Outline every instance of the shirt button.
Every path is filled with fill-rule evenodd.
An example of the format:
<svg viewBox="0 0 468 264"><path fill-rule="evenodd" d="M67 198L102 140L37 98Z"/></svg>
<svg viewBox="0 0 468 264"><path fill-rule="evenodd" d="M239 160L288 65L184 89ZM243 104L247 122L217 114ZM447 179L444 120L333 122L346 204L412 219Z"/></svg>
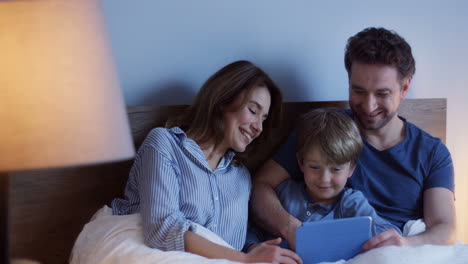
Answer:
<svg viewBox="0 0 468 264"><path fill-rule="evenodd" d="M311 204L310 202L308 205L309 208L312 208L313 206L312 202Z"/></svg>
<svg viewBox="0 0 468 264"><path fill-rule="evenodd" d="M312 214L310 213L312 212L308 211L306 212L307 216L310 216Z"/></svg>
<svg viewBox="0 0 468 264"><path fill-rule="evenodd" d="M215 198L214 196L214 200L217 201L218 199L217 195Z"/></svg>
<svg viewBox="0 0 468 264"><path fill-rule="evenodd" d="M216 228L217 226L217 224L213 224L213 228Z"/></svg>

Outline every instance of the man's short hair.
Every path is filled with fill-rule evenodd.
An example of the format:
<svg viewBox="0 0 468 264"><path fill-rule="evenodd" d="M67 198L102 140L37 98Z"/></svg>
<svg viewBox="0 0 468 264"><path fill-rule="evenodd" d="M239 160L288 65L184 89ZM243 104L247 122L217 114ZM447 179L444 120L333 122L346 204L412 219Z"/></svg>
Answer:
<svg viewBox="0 0 468 264"><path fill-rule="evenodd" d="M300 117L297 128L297 139L296 150L300 159L304 159L304 154L312 148L318 148L321 153L325 156L328 164L340 165L350 162L356 165L363 147L362 139L358 128L356 124L348 114L341 110L330 108L319 108L306 113Z"/></svg>
<svg viewBox="0 0 468 264"><path fill-rule="evenodd" d="M389 65L395 67L399 74L399 79L402 80L408 77L412 77L415 73L415 61L413 57L410 45L400 36L396 32L382 28L369 27L349 38L345 50L345 65L349 79L351 76L352 63L357 62L367 64L378 64Z"/></svg>

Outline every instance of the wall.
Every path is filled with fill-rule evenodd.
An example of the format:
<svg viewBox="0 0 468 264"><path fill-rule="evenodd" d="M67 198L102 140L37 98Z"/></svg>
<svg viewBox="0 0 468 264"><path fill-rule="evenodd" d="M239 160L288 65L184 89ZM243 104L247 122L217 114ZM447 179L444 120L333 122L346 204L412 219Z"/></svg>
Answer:
<svg viewBox="0 0 468 264"><path fill-rule="evenodd" d="M189 104L204 80L225 64L240 59L251 60L268 72L283 90L286 101L347 100L347 78L343 63L343 53L347 38L368 26L381 26L395 30L412 45L418 68L408 98L426 98L443 97L448 98L447 144L453 156L456 170L456 199L458 227L458 238L468 242L468 141L468 123L465 116L468 97L468 74L466 65L468 61L468 1L459 0L443 1L320 1L301 0L283 1L253 0L226 1L210 0L186 1L165 1L143 0L139 1L103 0L103 6L125 99L128 105L151 104Z"/></svg>

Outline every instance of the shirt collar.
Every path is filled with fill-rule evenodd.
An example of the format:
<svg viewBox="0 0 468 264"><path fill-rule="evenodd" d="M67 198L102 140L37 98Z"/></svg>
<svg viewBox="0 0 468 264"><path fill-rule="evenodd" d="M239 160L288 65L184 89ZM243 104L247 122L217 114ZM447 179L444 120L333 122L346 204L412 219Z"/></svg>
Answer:
<svg viewBox="0 0 468 264"><path fill-rule="evenodd" d="M180 141L184 141L187 137L186 133L179 127L173 127L167 130L171 131L170 132L178 137Z"/></svg>
<svg viewBox="0 0 468 264"><path fill-rule="evenodd" d="M344 192L344 190L342 190L338 196L338 198L332 203L328 205L323 205L315 202L308 194L306 190L307 187L304 181L300 183L302 184L301 190L304 196L308 200L308 204L312 205L310 206L312 207L322 211L322 212L326 213L330 212L341 199L342 196Z"/></svg>
<svg viewBox="0 0 468 264"><path fill-rule="evenodd" d="M173 127L168 130L172 133L172 134L176 136L181 144L187 149L187 144L194 145L196 145L199 149L200 147L199 146L196 142L189 138L188 137L186 133L179 127ZM228 167L231 163L236 154L233 150L229 150L222 157L216 170L220 169L224 169ZM205 157L202 152L200 148L201 154L203 155L203 159Z"/></svg>

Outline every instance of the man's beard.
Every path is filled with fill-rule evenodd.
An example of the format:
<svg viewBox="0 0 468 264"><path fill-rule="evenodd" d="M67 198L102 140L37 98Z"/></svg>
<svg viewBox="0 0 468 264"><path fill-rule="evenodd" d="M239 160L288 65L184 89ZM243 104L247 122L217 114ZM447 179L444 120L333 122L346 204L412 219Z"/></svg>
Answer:
<svg viewBox="0 0 468 264"><path fill-rule="evenodd" d="M370 130L375 131L380 129L387 125L397 113L396 111L394 112L388 113L382 120L375 122L368 122L366 118L362 120L360 115L352 108L352 110L356 119L357 120L360 127L365 130Z"/></svg>

